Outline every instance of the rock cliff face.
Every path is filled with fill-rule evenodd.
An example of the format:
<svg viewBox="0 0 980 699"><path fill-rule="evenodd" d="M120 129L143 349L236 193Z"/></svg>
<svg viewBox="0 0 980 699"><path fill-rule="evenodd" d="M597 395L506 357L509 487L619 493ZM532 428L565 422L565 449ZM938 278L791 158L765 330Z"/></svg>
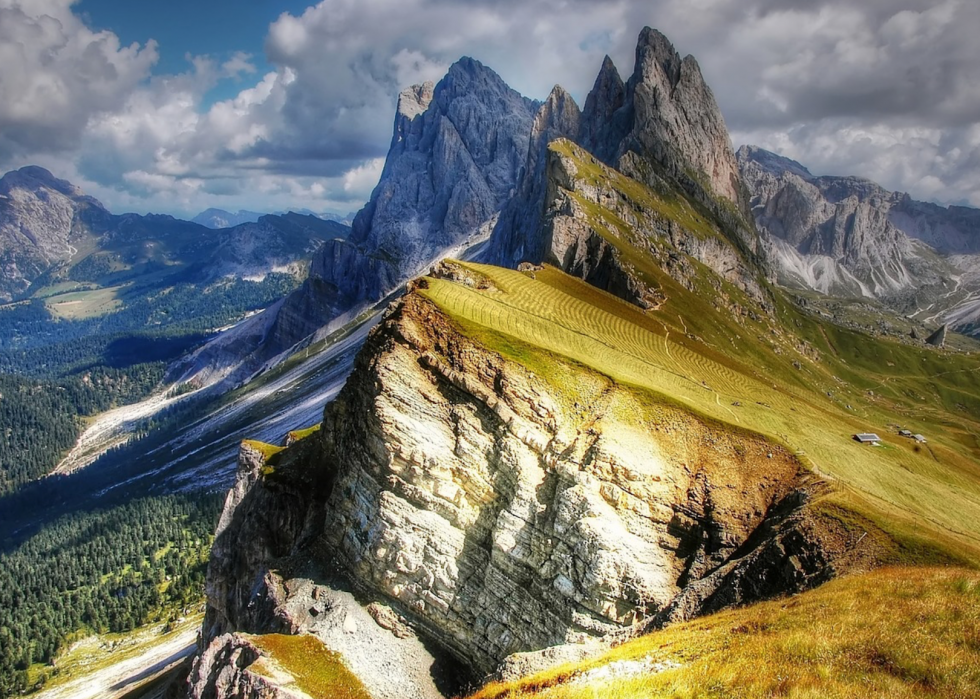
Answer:
<svg viewBox="0 0 980 699"><path fill-rule="evenodd" d="M514 266L523 261L556 263L575 275L580 273L562 262L568 245L557 243L551 220L560 204L553 197L556 183L548 181L548 145L560 137L572 142L606 166L666 198L684 200L683 206L694 206L731 250L723 253L714 251L703 258L716 259L727 268L724 274L761 299L754 275L765 267L764 252L751 222L750 209L723 118L693 56L681 59L669 41L657 31L647 28L639 36L634 73L625 84L611 60L606 57L582 112L561 88L556 88L536 119L526 166L515 198L508 204L495 228L488 259L498 264ZM607 269L595 259L597 273L614 279L623 276L623 269ZM622 193L607 189L598 199L600 207L614 200ZM594 253L605 254L605 247L594 240ZM593 183L593 189L603 189L601 183ZM697 237L696 231L688 231L687 237Z"/></svg>
<svg viewBox="0 0 980 699"><path fill-rule="evenodd" d="M639 37L634 72L626 85L623 105L612 112L612 122L629 128L613 151L616 132L612 141L597 141L594 145L600 156L613 152L618 161L626 151L650 158L663 166L669 176L680 181L690 178L689 189L706 188L711 195L722 197L735 206L741 206L743 201L738 171L727 129L711 90L707 85L693 56L681 58L667 38L655 29L645 28ZM597 104L596 110L587 116L601 121L619 99L614 78L612 86L609 95L614 101L606 105ZM591 142L582 144L591 150ZM600 74L599 88L603 87Z"/></svg>
<svg viewBox="0 0 980 699"><path fill-rule="evenodd" d="M508 655L597 638L658 620L676 619L779 592L803 589L827 578L833 571L834 547L826 543L827 526L808 512L807 502L821 484L805 473L791 453L760 438L730 433L664 404L641 430L622 417L638 411L633 395L596 374L588 403L569 405L556 385L473 341L424 296L424 279L371 335L340 398L326 409L321 431L266 462L248 449L220 525L208 576L207 640L231 631L263 632L302 628L307 602L294 603L289 589L297 560L337 564L365 595L388 601L419 630L479 674L493 671ZM450 266L439 273L464 285L481 282Z"/></svg>
<svg viewBox="0 0 980 699"><path fill-rule="evenodd" d="M549 258L550 241L544 229L543 218L548 207L549 185L547 172L549 145L558 138L574 139L580 130L581 113L573 98L561 86L555 86L547 101L540 108L533 123L526 162L515 196L508 201L495 226L487 257L500 264L513 266L523 261L539 262Z"/></svg>
<svg viewBox="0 0 980 699"><path fill-rule="evenodd" d="M44 168L29 166L7 173L0 180L0 300L7 301L28 288L33 281L51 267L69 261L75 253L75 244L85 231L87 218L97 219L109 216L101 204L67 181L58 179Z"/></svg>
<svg viewBox="0 0 980 699"><path fill-rule="evenodd" d="M528 151L528 141L537 105L509 88L496 73L469 57L456 62L438 84L427 83L403 90L399 98L391 143L382 176L367 205L356 215L349 238L328 241L313 258L307 283L284 302L260 351L266 359L279 354L339 315L362 304L376 302L415 275L441 253L462 244L493 225L493 219L513 192Z"/></svg>
<svg viewBox="0 0 980 699"><path fill-rule="evenodd" d="M687 258L692 258L710 268L719 277L737 286L765 305L766 295L759 283L759 268L725 236L720 226L669 187L657 191L604 165L591 155L567 141L553 142L547 154L545 213L539 225L543 237L549 245L543 260L645 309L655 306L662 301L656 286L651 286L630 258L630 249L655 263L689 289L693 288L695 272ZM634 169L643 168L630 153L622 159Z"/></svg>
<svg viewBox="0 0 980 699"><path fill-rule="evenodd" d="M854 177L814 176L801 164L755 147L741 147L737 159L744 179L751 191L753 211L760 231L766 234L782 283L832 295L876 298L906 314L932 309L924 318L933 320L967 300L969 292L977 289L971 273L978 266L980 250L980 211L963 207L944 208L915 201L905 194L890 192L869 181Z"/></svg>

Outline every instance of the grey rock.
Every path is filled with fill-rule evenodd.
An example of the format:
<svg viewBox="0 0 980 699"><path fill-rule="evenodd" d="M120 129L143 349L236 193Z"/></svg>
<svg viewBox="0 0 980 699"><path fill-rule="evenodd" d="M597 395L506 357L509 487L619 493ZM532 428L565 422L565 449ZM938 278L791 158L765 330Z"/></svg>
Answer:
<svg viewBox="0 0 980 699"><path fill-rule="evenodd" d="M490 247L489 261L514 267L523 260L536 263L559 260L546 210L555 203L545 199L551 185L542 184L547 143L562 137L581 146L602 163L670 198L683 197L708 214L717 229L734 247L742 277L748 278L765 269L764 248L760 245L723 118L693 56L681 59L664 35L647 27L639 36L633 75L625 84L611 60L606 57L581 115L573 119L553 91L547 113L540 114L538 130L515 198L500 217Z"/></svg>
<svg viewBox="0 0 980 699"><path fill-rule="evenodd" d="M274 668L264 668L260 662L262 651L246 636L238 634L227 634L214 639L197 657L188 680L187 699L219 699L234 697L238 699L304 699L308 696L294 687L293 692L285 686L291 683L292 677Z"/></svg>
<svg viewBox="0 0 980 699"><path fill-rule="evenodd" d="M68 262L74 255L80 240L86 235L88 228L109 215L100 202L86 195L78 188L67 181L56 178L47 170L33 165L7 173L0 180L0 300L8 301L29 288L31 283L52 267Z"/></svg>
<svg viewBox="0 0 980 699"><path fill-rule="evenodd" d="M444 251L461 244L490 223L513 193L527 155L532 123L538 105L509 88L496 73L471 58L464 58L454 64L438 84L425 83L404 90L399 97L391 144L382 175L367 205L356 215L349 238L327 241L314 256L306 283L285 301L257 353L258 365L286 350L346 311L378 301L420 272Z"/></svg>
<svg viewBox="0 0 980 699"><path fill-rule="evenodd" d="M906 194L887 191L871 181L855 177L815 176L799 163L756 147L744 146L738 152L739 167L752 195L752 205L758 228L765 236L781 283L841 297L866 297L879 300L896 311L912 315L928 308L933 319L955 310L980 284L974 271L980 264L980 210L958 207L945 208L914 201ZM968 328L973 321L971 308L954 315L953 324Z"/></svg>
<svg viewBox="0 0 980 699"><path fill-rule="evenodd" d="M287 570L298 560L338 563L364 593L384 597L419 631L479 673L492 673L506 657L564 644L586 642L631 629L671 611L672 618L814 585L832 574L832 556L823 554L817 528L802 525L811 487L792 454L763 440L740 437L743 457L723 469L724 482L696 464L728 464L733 457L721 433L692 417L672 411L662 431L625 433L603 406L609 392L586 415L567 420L552 387L532 373L466 338L422 295L410 292L370 337L341 396L324 411L324 426L313 441L302 440L282 453L271 475L264 475L257 456L244 449L239 481L226 504L209 568L206 638L257 625L308 627L310 597L291 603L290 581L278 582L270 570ZM783 572L791 555L799 562L792 575ZM582 418L596 429L579 430Z"/></svg>
<svg viewBox="0 0 980 699"><path fill-rule="evenodd" d="M933 333L925 340L928 345L943 348L945 345L948 329L946 325L943 325Z"/></svg>
<svg viewBox="0 0 980 699"><path fill-rule="evenodd" d="M505 206L494 229L487 258L495 263L512 267L526 260L542 261L548 259L550 242L546 233L543 220L547 206L549 184L546 170L549 156L548 145L559 138L574 138L580 130L582 114L573 98L560 86L555 86L548 98L538 111L532 127L527 158L516 195Z"/></svg>

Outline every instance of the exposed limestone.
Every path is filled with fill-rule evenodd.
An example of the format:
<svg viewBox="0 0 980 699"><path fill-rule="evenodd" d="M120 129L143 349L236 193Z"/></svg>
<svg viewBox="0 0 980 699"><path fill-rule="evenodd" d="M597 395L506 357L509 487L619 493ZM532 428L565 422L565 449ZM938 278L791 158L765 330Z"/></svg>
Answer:
<svg viewBox="0 0 980 699"><path fill-rule="evenodd" d="M718 275L764 302L765 295L739 251L706 219L701 219L704 230L692 231L675 217L667 215L651 202L661 196L605 166L588 153L567 143L551 148L548 154L546 213L541 225L549 244L544 260L598 287L645 308L658 307L664 299L661 293L641 280L616 246L616 239L646 254L681 283L691 289L694 270L687 258L692 258L714 270ZM668 194L666 200L680 201Z"/></svg>
<svg viewBox="0 0 980 699"><path fill-rule="evenodd" d="M435 258L494 224L495 217L513 192L527 154L532 121L539 105L508 87L496 73L471 58L461 58L436 85L426 83L406 89L399 96L391 143L379 183L366 206L356 215L349 238L327 241L315 254L306 283L283 302L257 352L261 361L275 357L340 315L365 304L377 302L419 272Z"/></svg>
<svg viewBox="0 0 980 699"><path fill-rule="evenodd" d="M262 465L256 454L243 450L242 471L222 519L208 578L208 638L245 627L313 628L285 583L272 569L289 570L294 560L337 562L366 594L385 596L416 628L480 673L490 673L509 655L595 639L664 617L685 618L708 609L808 587L832 575L832 556L823 554L821 528L800 515L815 485L790 453L761 439L739 434L737 451L728 432L664 405L638 425L621 416L639 414L630 395L596 375L589 403L570 409L552 384L466 338L424 295L424 283L400 303L370 338L341 397L327 408L322 431L281 453L275 465Z"/></svg>
<svg viewBox="0 0 980 699"><path fill-rule="evenodd" d="M8 173L0 179L0 288L0 301L9 301L13 296L26 290L34 280L51 267L68 261L73 255L74 245L86 231L86 220L94 221L110 216L101 204L67 181L58 179L44 168L29 166Z"/></svg>
<svg viewBox="0 0 980 699"><path fill-rule="evenodd" d="M682 197L709 218L720 237L730 243L716 266L761 300L755 281L745 284L764 264L764 253L751 220L750 209L724 121L693 57L681 59L671 44L658 32L647 27L639 36L634 73L625 85L612 61L606 57L581 115L561 89L556 87L537 119L528 158L516 197L508 204L495 229L487 260L512 267L523 261L537 262L563 260L556 252L555 231L548 219L555 207L551 182L544 183L546 173L550 177L547 145L560 137L579 145L590 157L646 186L672 198ZM606 206L619 193L608 187L599 206ZM595 240L589 255L607 254L603 244ZM580 274L563 264L569 273Z"/></svg>

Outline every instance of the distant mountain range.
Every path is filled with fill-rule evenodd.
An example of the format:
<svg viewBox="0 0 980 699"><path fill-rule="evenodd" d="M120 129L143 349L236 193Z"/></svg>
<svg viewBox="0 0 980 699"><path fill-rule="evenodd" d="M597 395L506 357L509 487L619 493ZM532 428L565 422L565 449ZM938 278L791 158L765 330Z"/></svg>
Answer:
<svg viewBox="0 0 980 699"><path fill-rule="evenodd" d="M889 191L868 180L856 177L814 176L802 164L756 147L744 146L737 153L740 172L751 193L753 215L767 243L771 260L782 284L834 296L878 299L898 312L931 323L947 322L964 332L975 332L980 326L980 210L961 206L944 207L914 200L907 194Z"/></svg>
<svg viewBox="0 0 980 699"><path fill-rule="evenodd" d="M266 214L247 210L239 210L236 214L225 210L216 208L209 208L191 219L191 221L212 229L228 228L243 224L256 222ZM288 213L296 213L303 215L314 216L326 221L333 221L348 226L352 223L354 214L350 213L345 216L332 213L316 213L308 209L299 209L288 212L282 211L275 212L276 215L284 215Z"/></svg>
<svg viewBox="0 0 980 699"><path fill-rule="evenodd" d="M41 287L62 281L85 282L109 286L149 274L188 281L214 280L225 276L256 277L297 264L297 272L305 274L305 265L322 242L349 234L348 226L311 215L293 213L259 216L256 220L215 231L200 224L162 215L112 214L95 198L85 195L79 188L39 167L31 166L7 173L0 180L0 300L8 301L29 295Z"/></svg>

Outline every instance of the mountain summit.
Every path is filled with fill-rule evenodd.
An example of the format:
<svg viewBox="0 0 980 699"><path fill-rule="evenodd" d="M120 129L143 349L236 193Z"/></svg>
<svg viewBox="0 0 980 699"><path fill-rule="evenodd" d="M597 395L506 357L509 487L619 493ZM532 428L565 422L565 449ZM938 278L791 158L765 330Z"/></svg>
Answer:
<svg viewBox="0 0 980 699"><path fill-rule="evenodd" d="M0 181L0 300L9 300L28 289L33 281L51 267L67 262L75 255L79 241L90 227L96 227L108 214L100 202L84 194L81 189L65 180L59 179L46 169L36 166L29 166L6 173Z"/></svg>

